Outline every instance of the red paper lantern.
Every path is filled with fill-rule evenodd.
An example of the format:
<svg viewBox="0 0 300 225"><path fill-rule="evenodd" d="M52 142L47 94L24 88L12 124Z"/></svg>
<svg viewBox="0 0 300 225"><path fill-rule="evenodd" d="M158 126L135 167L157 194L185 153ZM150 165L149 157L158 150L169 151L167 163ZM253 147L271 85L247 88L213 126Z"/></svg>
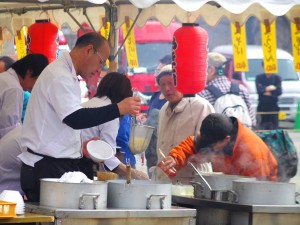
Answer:
<svg viewBox="0 0 300 225"><path fill-rule="evenodd" d="M208 35L206 31L197 24L183 24L183 26L175 31L173 39L173 44L172 53L173 61L172 63L174 80L178 90L186 96L193 96L204 89L206 85L207 61L207 52Z"/></svg>
<svg viewBox="0 0 300 225"><path fill-rule="evenodd" d="M28 49L28 54L32 54L36 53L43 54L48 58L49 62L53 61L57 58L59 43L58 27L50 22L49 20L37 20L35 24L31 25L28 29L27 45Z"/></svg>

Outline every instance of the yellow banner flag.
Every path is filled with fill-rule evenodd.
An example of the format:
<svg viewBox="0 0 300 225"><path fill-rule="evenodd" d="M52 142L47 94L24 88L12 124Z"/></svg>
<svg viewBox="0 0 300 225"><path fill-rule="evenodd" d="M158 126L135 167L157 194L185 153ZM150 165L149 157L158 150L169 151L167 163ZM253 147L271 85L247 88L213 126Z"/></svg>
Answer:
<svg viewBox="0 0 300 225"><path fill-rule="evenodd" d="M233 48L234 64L234 70L237 71L248 71L248 64L246 46L246 36L245 25L239 26L241 25L237 22L235 23L231 23L232 41Z"/></svg>
<svg viewBox="0 0 300 225"><path fill-rule="evenodd" d="M294 60L294 65L295 71L300 72L300 28L299 26L297 30L297 24L292 22L291 22L291 28L292 44Z"/></svg>
<svg viewBox="0 0 300 225"><path fill-rule="evenodd" d="M139 67L138 62L136 46L134 31L134 29L132 29L125 43L126 54L128 63L128 66L131 68L135 68ZM132 21L130 20L129 20L122 25L124 38L126 36L129 30L132 25Z"/></svg>
<svg viewBox="0 0 300 225"><path fill-rule="evenodd" d="M110 22L105 22L105 24L101 27L100 32L101 35L107 39L108 39L110 30Z"/></svg>
<svg viewBox="0 0 300 225"><path fill-rule="evenodd" d="M267 73L277 73L278 71L277 59L276 52L276 23L274 20L271 24L268 19L263 22L265 23L261 23L262 42L264 57L264 71Z"/></svg>
<svg viewBox="0 0 300 225"><path fill-rule="evenodd" d="M103 25L100 30L100 34L106 39L108 40L110 32L110 22L105 22L107 21L103 20ZM109 65L109 60L107 58L106 62L106 65Z"/></svg>
<svg viewBox="0 0 300 225"><path fill-rule="evenodd" d="M28 31L27 27L23 27L21 30L17 31L17 36L15 38L16 48L18 59L20 59L26 56L27 54L26 43L27 31Z"/></svg>

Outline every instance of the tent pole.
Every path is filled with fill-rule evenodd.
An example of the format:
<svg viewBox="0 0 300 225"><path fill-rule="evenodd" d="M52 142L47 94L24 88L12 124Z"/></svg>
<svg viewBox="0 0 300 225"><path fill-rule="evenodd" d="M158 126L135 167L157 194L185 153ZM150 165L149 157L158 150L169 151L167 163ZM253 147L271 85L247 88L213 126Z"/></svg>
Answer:
<svg viewBox="0 0 300 225"><path fill-rule="evenodd" d="M75 20L77 19L70 13L68 8L64 9L64 13L65 11L72 19L80 28L81 29L85 32L86 32L86 29L77 21L79 20Z"/></svg>
<svg viewBox="0 0 300 225"><path fill-rule="evenodd" d="M129 36L131 31L136 23L136 22L140 15L142 11L142 9L138 9L138 13L133 22L132 25L128 31L128 32L121 44L119 48L118 49L118 50L114 56L115 59L116 57L120 51L126 41Z"/></svg>
<svg viewBox="0 0 300 225"><path fill-rule="evenodd" d="M83 14L87 19L89 24L93 30L95 33L96 31L88 16L86 10L86 8L83 8Z"/></svg>

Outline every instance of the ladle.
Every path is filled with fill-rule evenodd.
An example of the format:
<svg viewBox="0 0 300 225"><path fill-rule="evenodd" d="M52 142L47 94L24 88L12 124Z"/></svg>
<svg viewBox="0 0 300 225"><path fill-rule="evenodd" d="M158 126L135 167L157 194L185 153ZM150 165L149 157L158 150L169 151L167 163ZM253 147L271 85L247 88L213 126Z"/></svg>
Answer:
<svg viewBox="0 0 300 225"><path fill-rule="evenodd" d="M203 188L206 193L208 192L206 191L207 189L209 193L208 200L221 201L238 202L238 197L236 193L234 191L230 190L213 190L209 184L206 180L194 165L190 162L188 162L189 166L197 173L202 181L203 181L204 187L203 187L201 183L197 182L191 182L193 185L195 189L194 194L195 197L199 197L200 198L203 196L205 196L205 193L203 193ZM199 190L199 186L200 186L202 190L202 194Z"/></svg>
<svg viewBox="0 0 300 225"><path fill-rule="evenodd" d="M208 189L208 190L212 191L212 189L208 182L206 180L198 170L193 164L194 163L188 162L189 166L198 174L200 178L203 182L204 184Z"/></svg>

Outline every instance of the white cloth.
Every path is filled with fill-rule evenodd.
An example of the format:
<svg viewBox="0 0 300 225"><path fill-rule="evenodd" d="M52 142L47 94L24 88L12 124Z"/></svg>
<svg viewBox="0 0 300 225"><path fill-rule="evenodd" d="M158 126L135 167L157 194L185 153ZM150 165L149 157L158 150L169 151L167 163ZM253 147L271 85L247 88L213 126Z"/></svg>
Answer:
<svg viewBox="0 0 300 225"><path fill-rule="evenodd" d="M59 178L58 182L77 183L93 183L93 180L89 179L84 173L75 171L76 172L68 172L64 173L60 179Z"/></svg>
<svg viewBox="0 0 300 225"><path fill-rule="evenodd" d="M62 122L65 117L77 110L81 108L81 94L79 82L69 53L64 53L63 56L47 66L43 71L34 85L28 105L24 122L22 136L22 146L27 147L37 153L50 156L56 158L78 158L82 156L81 151L81 145L80 130L76 130L68 126ZM20 156L25 164L30 165L34 164L37 159Z"/></svg>
<svg viewBox="0 0 300 225"><path fill-rule="evenodd" d="M88 140L94 137L98 137L102 140L106 142L116 151L116 138L118 133L119 125L119 118L114 119L114 120L104 123L100 125L85 129L82 130L82 140L83 142ZM94 97L81 105L85 108L89 108L105 106L111 104L111 100L109 98L105 97L97 98L99 97ZM109 160L105 160L104 163L110 170L112 170L117 167L120 163L119 159L115 156Z"/></svg>
<svg viewBox="0 0 300 225"><path fill-rule="evenodd" d="M7 133L13 129L19 124L21 123L22 112L23 104L23 90L20 84L17 73L13 69L9 69L9 70L0 74L0 139Z"/></svg>
<svg viewBox="0 0 300 225"><path fill-rule="evenodd" d="M21 126L19 125L8 133L0 141L0 194L4 190L15 190L23 193L20 183L20 178L21 160L16 157L25 150L21 146L20 140L21 138Z"/></svg>

